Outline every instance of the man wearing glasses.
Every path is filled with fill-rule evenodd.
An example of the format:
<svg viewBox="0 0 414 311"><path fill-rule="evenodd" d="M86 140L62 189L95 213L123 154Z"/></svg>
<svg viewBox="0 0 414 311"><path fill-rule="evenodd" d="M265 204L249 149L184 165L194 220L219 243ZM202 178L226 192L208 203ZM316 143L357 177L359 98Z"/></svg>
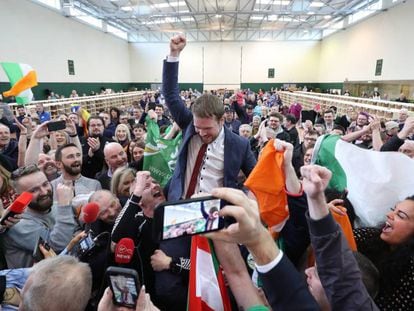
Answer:
<svg viewBox="0 0 414 311"><path fill-rule="evenodd" d="M313 148L315 144L318 137L318 135L316 131L312 129L309 129L304 135L303 141L302 143L295 146L292 159L292 163L296 173L299 178L300 176L300 169L304 164L304 156L306 152L309 148Z"/></svg>
<svg viewBox="0 0 414 311"><path fill-rule="evenodd" d="M105 125L104 121L101 117L97 116L91 116L87 122L88 132L88 136L86 139L85 137L81 139L82 150L83 152L82 171L82 175L91 178L95 178L95 175L101 171L104 165L104 155L103 151L104 147L108 142L112 142L112 140L104 136Z"/></svg>
<svg viewBox="0 0 414 311"><path fill-rule="evenodd" d="M15 225L6 232L4 238L5 255L8 268L16 268L29 267L33 265L33 252L37 245L38 238L40 237L46 242L57 252L62 251L70 241L74 232L75 226L74 214L71 206L71 202L73 197L73 191L72 187L63 184L59 184L56 189L57 201L57 205L53 206L53 192L52 187L45 174L39 170L35 164L20 168L12 173L12 185L17 193L28 192L33 193L33 199L25 211L20 222Z"/></svg>

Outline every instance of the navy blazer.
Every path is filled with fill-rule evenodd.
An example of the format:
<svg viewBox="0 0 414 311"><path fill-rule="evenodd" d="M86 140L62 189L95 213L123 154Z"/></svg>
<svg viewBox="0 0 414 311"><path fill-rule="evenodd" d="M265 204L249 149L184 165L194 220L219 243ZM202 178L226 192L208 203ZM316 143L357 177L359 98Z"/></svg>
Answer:
<svg viewBox="0 0 414 311"><path fill-rule="evenodd" d="M286 256L284 254L281 261L267 273L258 273L263 283L263 288L269 303L273 310L294 311L310 311L321 310L314 298L309 291L304 278L295 268Z"/></svg>
<svg viewBox="0 0 414 311"><path fill-rule="evenodd" d="M164 61L163 72L163 93L165 101L174 120L183 131L183 140L180 152L173 176L170 181L166 192L169 201L177 200L181 199L183 193L184 187L185 172L187 164L188 145L192 136L196 134L193 122L193 114L185 105L181 99L179 94L178 79L178 62L168 62ZM256 159L251 151L249 141L224 127L224 174L223 187L238 188L237 179L240 169L247 177L250 173L256 164Z"/></svg>

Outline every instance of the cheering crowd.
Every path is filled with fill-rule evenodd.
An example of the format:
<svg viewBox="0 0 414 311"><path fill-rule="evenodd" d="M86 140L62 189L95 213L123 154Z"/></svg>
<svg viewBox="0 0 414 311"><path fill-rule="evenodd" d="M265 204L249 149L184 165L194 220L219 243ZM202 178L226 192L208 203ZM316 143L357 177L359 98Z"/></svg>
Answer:
<svg viewBox="0 0 414 311"><path fill-rule="evenodd" d="M52 118L40 103L29 115L24 106L18 107L14 119L3 117L0 121L0 190L3 220L0 225L1 253L0 290L1 307L5 310L129 310L113 303L114 292L108 286L105 270L112 265L135 270L141 285L133 306L138 310L414 310L414 191L388 208L390 212L379 215L382 221L374 226L360 219L359 208L354 208L345 191L334 189L329 185L336 173L317 160L318 144L324 137L337 137L342 141L372 153L398 153L407 161L414 160L414 118L403 108L396 119L385 121L349 107L344 115L338 115L335 106L323 110L317 105L312 111L303 111L300 104L285 106L276 91L204 92L180 91L178 85L179 61L187 40L179 34L171 39L170 52L163 64L163 93L145 94L140 102L91 115L86 124L82 123L80 110ZM210 240L225 281L224 289L205 286L211 283L197 279L196 297L203 301L198 305L193 302L190 275L195 263L191 253L193 236L161 240L154 239L157 205L202 196L208 193L227 202L218 213L220 217L232 217L234 221L223 229L202 235ZM127 261L120 262L118 257L124 239L132 239L133 245ZM15 212L25 193L31 194L27 208L21 213ZM94 202L98 207L95 218L89 219L87 208ZM57 120L61 122L61 129L53 128ZM127 300L135 300L136 296L129 295ZM220 299L212 294L218 291Z"/></svg>

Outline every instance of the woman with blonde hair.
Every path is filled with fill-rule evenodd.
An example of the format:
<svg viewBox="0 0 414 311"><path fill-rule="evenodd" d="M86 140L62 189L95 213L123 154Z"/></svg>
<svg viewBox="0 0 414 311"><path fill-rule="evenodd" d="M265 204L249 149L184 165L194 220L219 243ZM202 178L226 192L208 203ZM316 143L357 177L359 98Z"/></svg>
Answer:
<svg viewBox="0 0 414 311"><path fill-rule="evenodd" d="M120 199L121 205L125 204L130 195L130 188L134 180L135 180L136 172L133 168L123 167L117 169L114 173L112 177L110 188L111 192Z"/></svg>
<svg viewBox="0 0 414 311"><path fill-rule="evenodd" d="M127 152L129 143L131 142L131 134L129 129L127 125L123 124L118 124L115 130L115 133L114 140L120 144L121 144L125 151L126 152Z"/></svg>

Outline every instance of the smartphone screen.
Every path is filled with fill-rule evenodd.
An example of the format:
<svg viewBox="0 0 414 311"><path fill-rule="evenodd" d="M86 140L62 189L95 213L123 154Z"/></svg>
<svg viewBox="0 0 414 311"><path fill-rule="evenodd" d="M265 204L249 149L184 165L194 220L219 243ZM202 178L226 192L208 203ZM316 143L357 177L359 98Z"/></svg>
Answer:
<svg viewBox="0 0 414 311"><path fill-rule="evenodd" d="M109 267L106 272L110 287L112 291L113 295L113 301L115 305L130 307L135 308L138 295L138 280L136 271L129 269L114 267Z"/></svg>
<svg viewBox="0 0 414 311"><path fill-rule="evenodd" d="M91 249L95 244L90 234L89 234L79 242L80 250L81 248L82 253L84 253Z"/></svg>
<svg viewBox="0 0 414 311"><path fill-rule="evenodd" d="M58 121L54 121L47 124L48 130L50 132L55 131L62 130L66 128L66 121L62 120Z"/></svg>
<svg viewBox="0 0 414 311"><path fill-rule="evenodd" d="M198 234L222 229L224 226L224 219L217 214L221 208L221 200L210 196L210 197L199 198L191 200L186 200L170 204L163 205L162 236L161 235L162 240L176 238L181 236Z"/></svg>

